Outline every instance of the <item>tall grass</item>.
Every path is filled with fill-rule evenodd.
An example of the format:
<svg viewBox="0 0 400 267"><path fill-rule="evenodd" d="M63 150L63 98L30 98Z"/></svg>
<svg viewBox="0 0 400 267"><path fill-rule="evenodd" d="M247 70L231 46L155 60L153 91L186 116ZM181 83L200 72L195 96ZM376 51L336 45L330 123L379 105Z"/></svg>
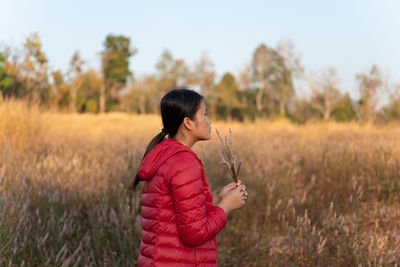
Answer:
<svg viewBox="0 0 400 267"><path fill-rule="evenodd" d="M217 239L220 266L361 266L381 266L394 265L399 262L400 235L397 228L400 211L398 203L399 199L400 147L397 142L400 130L397 126L383 127L352 124L314 124L297 126L282 122L257 121L247 124L215 122L213 126L226 133L231 126L234 136L234 150L243 163L241 178L248 188L249 198L245 207L229 215L229 222ZM140 218L138 214L138 197L127 191L127 186L137 167L147 143L161 128L161 120L156 116L140 116L121 114L83 115L44 113L34 106L28 108L23 102L9 101L0 103L0 265L13 266L134 266L137 260L140 237ZM214 192L232 180L226 170L219 165L218 141L214 135L212 141L195 144L194 149L203 161L208 179Z"/></svg>

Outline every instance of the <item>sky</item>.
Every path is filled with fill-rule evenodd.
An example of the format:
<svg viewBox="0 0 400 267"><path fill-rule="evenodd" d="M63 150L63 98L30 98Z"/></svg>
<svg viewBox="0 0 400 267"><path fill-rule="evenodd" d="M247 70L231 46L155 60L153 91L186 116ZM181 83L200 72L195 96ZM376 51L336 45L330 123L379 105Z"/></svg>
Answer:
<svg viewBox="0 0 400 267"><path fill-rule="evenodd" d="M361 72L368 72L373 64L377 64L384 76L394 83L400 83L400 16L400 0L345 0L327 1L315 0L247 1L225 0L180 1L174 0L162 1L80 0L59 1L51 0L0 0L2 10L0 18L0 43L20 47L28 35L33 32L38 32L42 40L44 53L48 56L50 65L55 69L67 70L73 53L79 51L83 59L92 67L99 68L99 54L103 49L103 43L108 33L130 37L132 45L139 52L130 60L130 68L136 76L155 73L155 66L163 50L168 49L176 59L183 59L191 65L198 61L203 53L207 53L209 57L214 63L218 78L226 72L236 74L251 62L252 55L257 46L262 43L274 48L280 40L290 40L294 45L295 51L301 54L302 63L307 72L311 71L318 72L330 67L336 68L340 81L340 89L354 97L358 96L355 75Z"/></svg>

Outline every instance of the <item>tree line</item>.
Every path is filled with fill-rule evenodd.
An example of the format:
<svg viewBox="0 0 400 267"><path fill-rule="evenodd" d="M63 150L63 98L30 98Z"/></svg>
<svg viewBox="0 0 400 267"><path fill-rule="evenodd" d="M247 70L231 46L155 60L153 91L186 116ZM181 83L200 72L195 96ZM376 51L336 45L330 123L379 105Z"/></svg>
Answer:
<svg viewBox="0 0 400 267"><path fill-rule="evenodd" d="M201 55L200 59L191 66L182 59L175 58L167 49L162 53L155 67L155 73L137 77L129 70L130 59L138 52L132 45L129 36L109 34L104 40L103 49L100 53L101 60L100 69L89 68L77 50L71 57L69 68L66 72L51 67L43 50L39 34L31 33L20 47L0 46L0 99L14 98L23 99L30 103L38 103L44 108L50 108L68 112L82 112L101 113L113 111L130 112L142 114L158 113L160 100L165 93L176 88L191 88L205 96L211 118L227 120L254 120L258 118L286 118L294 122L303 123L312 120L322 120L376 122L387 122L400 119L400 84L392 84L384 78L378 66L372 65L369 71L354 75L358 85L359 99L352 99L349 94L343 92L336 70L332 67L316 73L306 72L299 55L290 41L280 42L274 47L260 44L249 58L249 63L237 75L227 72L218 81L212 60L205 54ZM299 84L307 86L310 92L307 96L299 96ZM385 94L389 100L384 106L379 106L379 102Z"/></svg>

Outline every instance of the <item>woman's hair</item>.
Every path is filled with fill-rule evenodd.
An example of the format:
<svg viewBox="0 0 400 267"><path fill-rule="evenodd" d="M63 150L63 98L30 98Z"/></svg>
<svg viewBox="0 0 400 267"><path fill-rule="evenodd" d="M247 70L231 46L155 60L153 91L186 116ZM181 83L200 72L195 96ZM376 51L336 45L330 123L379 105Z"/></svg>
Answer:
<svg viewBox="0 0 400 267"><path fill-rule="evenodd" d="M205 99L198 93L192 90L186 89L176 89L167 93L162 99L160 105L161 115L162 119L163 127L162 131L150 141L144 154L142 161L151 150L158 144L162 142L167 134L170 137L174 137L176 134L185 117L187 117L194 120L195 115L199 108L201 101ZM138 173L141 165L139 165L135 176L129 187L130 190L135 190L139 182Z"/></svg>

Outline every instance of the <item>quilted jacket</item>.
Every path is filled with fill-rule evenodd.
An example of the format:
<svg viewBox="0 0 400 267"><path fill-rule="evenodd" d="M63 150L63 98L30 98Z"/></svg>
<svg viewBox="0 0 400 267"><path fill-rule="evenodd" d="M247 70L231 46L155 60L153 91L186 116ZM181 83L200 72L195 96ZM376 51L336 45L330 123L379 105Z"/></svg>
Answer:
<svg viewBox="0 0 400 267"><path fill-rule="evenodd" d="M144 159L139 171L139 179L146 181L141 194L142 239L138 261L138 266L217 266L217 256L216 235L220 232L227 222L227 217L223 209L212 204L212 196L209 185L206 179L202 162L191 149L172 139L166 139L160 143L156 145Z"/></svg>

